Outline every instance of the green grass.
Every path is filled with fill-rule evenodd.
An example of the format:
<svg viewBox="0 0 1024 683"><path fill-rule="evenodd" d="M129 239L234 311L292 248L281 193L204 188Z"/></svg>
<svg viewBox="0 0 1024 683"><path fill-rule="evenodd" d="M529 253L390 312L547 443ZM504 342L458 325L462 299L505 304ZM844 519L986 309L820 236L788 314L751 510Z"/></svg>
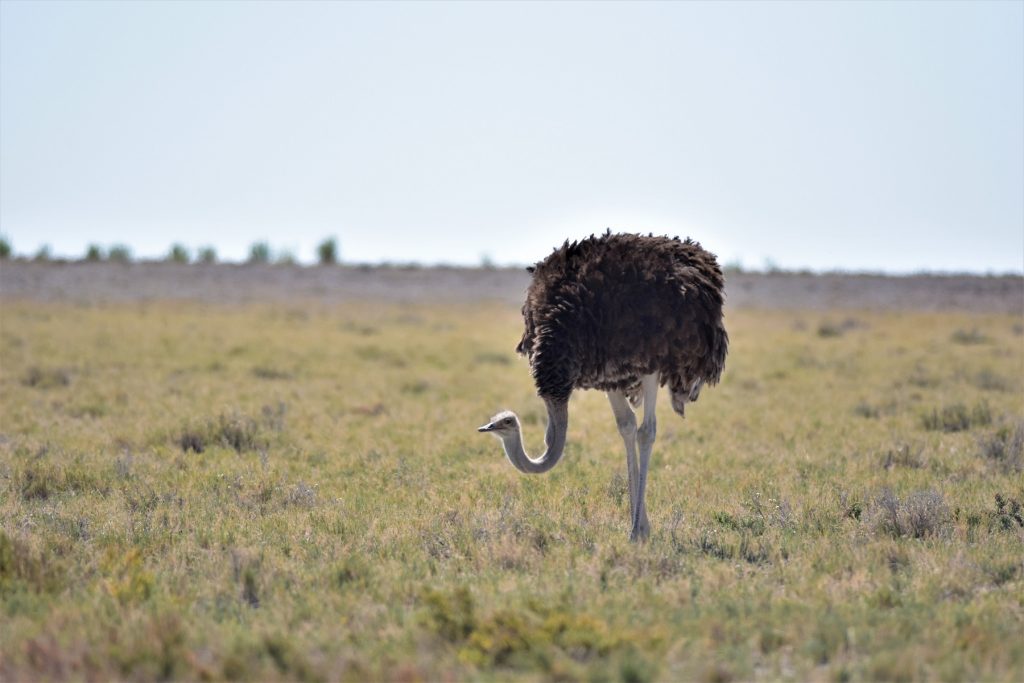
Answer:
<svg viewBox="0 0 1024 683"><path fill-rule="evenodd" d="M496 304L423 308L395 304L234 308L169 303L86 307L4 302L0 324L0 679L462 679L669 680L1019 680L1024 669L1024 541L1022 447L1024 440L1024 346L1018 317L980 315L729 312L732 346L725 377L679 420L662 395L648 498L653 537L644 545L629 544L623 449L604 395L578 391L570 408L570 442L564 462L544 477L521 476L505 461L498 442L474 430L501 407L519 411L533 451L542 444L543 414L525 363L511 352L521 330L517 310ZM969 345L954 331L973 330Z"/></svg>

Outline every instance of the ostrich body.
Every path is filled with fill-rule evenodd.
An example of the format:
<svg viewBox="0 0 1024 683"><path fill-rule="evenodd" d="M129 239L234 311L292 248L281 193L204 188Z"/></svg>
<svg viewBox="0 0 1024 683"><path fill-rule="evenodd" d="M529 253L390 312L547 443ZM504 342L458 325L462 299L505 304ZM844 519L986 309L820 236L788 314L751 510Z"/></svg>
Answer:
<svg viewBox="0 0 1024 683"><path fill-rule="evenodd" d="M524 473L543 473L555 466L564 452L568 423L568 400L573 389L598 389L607 393L626 452L633 541L650 535L644 500L648 467L656 434L655 407L659 386L668 386L674 410L682 417L686 403L697 400L702 384L717 384L723 370L729 341L722 320L724 278L714 256L689 239L608 233L564 245L529 270L534 273L522 311L526 328L516 351L527 356L538 391L547 408L546 451L533 459L524 450L519 420L510 410L498 414L478 431L494 433L501 440L510 463ZM643 419L639 427L631 405L643 405Z"/></svg>

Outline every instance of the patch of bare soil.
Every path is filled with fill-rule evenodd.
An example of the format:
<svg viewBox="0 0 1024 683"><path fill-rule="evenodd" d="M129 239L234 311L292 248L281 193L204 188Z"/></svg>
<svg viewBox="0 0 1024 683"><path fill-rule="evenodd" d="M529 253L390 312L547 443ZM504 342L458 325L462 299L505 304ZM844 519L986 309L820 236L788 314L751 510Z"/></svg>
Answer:
<svg viewBox="0 0 1024 683"><path fill-rule="evenodd" d="M17 261L0 264L0 301L24 300L77 302L89 304L173 300L226 304L252 303L312 303L329 304L349 301L374 300L412 303L493 301L520 304L530 277L523 269L494 268L324 266L140 263L41 263ZM859 309L931 311L954 310L1024 314L1024 278L1018 276L918 275L899 277L855 274L727 273L727 307L731 308L792 309Z"/></svg>

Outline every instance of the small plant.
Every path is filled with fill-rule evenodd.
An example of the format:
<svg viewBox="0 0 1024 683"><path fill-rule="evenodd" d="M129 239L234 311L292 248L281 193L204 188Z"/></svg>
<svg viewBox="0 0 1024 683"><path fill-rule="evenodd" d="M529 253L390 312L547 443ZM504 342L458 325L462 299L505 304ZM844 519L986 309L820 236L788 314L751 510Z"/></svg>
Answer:
<svg viewBox="0 0 1024 683"><path fill-rule="evenodd" d="M958 329L952 333L951 340L955 343L965 345L983 344L989 341L987 337L976 328L968 329Z"/></svg>
<svg viewBox="0 0 1024 683"><path fill-rule="evenodd" d="M90 244L87 248L85 256L85 260L88 262L98 262L103 260L104 256L103 252L100 246L96 244Z"/></svg>
<svg viewBox="0 0 1024 683"><path fill-rule="evenodd" d="M845 332L841 326L829 321L824 321L819 324L817 331L818 336L824 338L829 338L840 337Z"/></svg>
<svg viewBox="0 0 1024 683"><path fill-rule="evenodd" d="M875 528L896 538L902 537L923 538L942 535L949 527L951 515L941 494L931 489L913 492L901 501L891 489L885 488L877 497L875 503Z"/></svg>
<svg viewBox="0 0 1024 683"><path fill-rule="evenodd" d="M428 591L424 597L428 613L426 621L439 636L450 643L459 643L468 638L477 626L473 597L465 587L456 589L453 593L445 593L434 590Z"/></svg>
<svg viewBox="0 0 1024 683"><path fill-rule="evenodd" d="M983 402L975 405L974 409L969 409L963 404L956 404L938 409L934 409L929 413L925 413L922 417L922 426L929 431L955 432L966 431L976 426L985 426L992 422L991 412L987 403Z"/></svg>
<svg viewBox="0 0 1024 683"><path fill-rule="evenodd" d="M837 323L827 320L819 324L818 331L818 335L823 338L838 337L849 331L865 327L864 323L856 318L849 317Z"/></svg>
<svg viewBox="0 0 1024 683"><path fill-rule="evenodd" d="M880 417L881 411L878 407L874 406L867 402L862 400L854 408L854 414L861 417L869 419L874 419Z"/></svg>
<svg viewBox="0 0 1024 683"><path fill-rule="evenodd" d="M25 466L14 478L23 500L43 500L69 492L79 494L88 491L102 493L109 490L109 484L92 471L76 465L61 465L45 460L35 460Z"/></svg>
<svg viewBox="0 0 1024 683"><path fill-rule="evenodd" d="M262 567L262 557L256 557L240 551L233 551L231 557L233 574L236 582L240 584L242 601L253 609L258 608L260 604L260 592L259 577Z"/></svg>
<svg viewBox="0 0 1024 683"><path fill-rule="evenodd" d="M1024 471L1024 421L1019 421L1016 425L1000 427L994 434L979 440L979 454L1001 470L1008 473Z"/></svg>
<svg viewBox="0 0 1024 683"><path fill-rule="evenodd" d="M0 260L6 260L10 258L12 254L12 249L10 241L5 237L7 236L0 235Z"/></svg>
<svg viewBox="0 0 1024 683"><path fill-rule="evenodd" d="M1021 504L1018 500L1007 497L1000 493L996 493L995 498L996 510L994 516L994 520L1002 530L1011 530L1017 528L1024 528L1024 511Z"/></svg>
<svg viewBox="0 0 1024 683"><path fill-rule="evenodd" d="M190 262L191 256L188 250L184 245L178 244L173 244L168 254L167 260L175 263L186 264Z"/></svg>
<svg viewBox="0 0 1024 683"><path fill-rule="evenodd" d="M976 374L973 379L973 384L980 389L988 391L1009 392L1012 388L1012 384L1007 378L988 369L985 369Z"/></svg>
<svg viewBox="0 0 1024 683"><path fill-rule="evenodd" d="M264 241L262 242L257 242L251 245L249 254L248 263L263 264L269 263L271 256L271 251L268 243Z"/></svg>
<svg viewBox="0 0 1024 683"><path fill-rule="evenodd" d="M307 485L303 482L300 482L291 488L285 498L285 505L309 508L315 507L317 499L317 494L315 489Z"/></svg>
<svg viewBox="0 0 1024 683"><path fill-rule="evenodd" d="M61 368L41 368L37 366L32 366L27 371L22 380L22 384L29 387L44 389L48 389L69 386L71 378L68 370Z"/></svg>
<svg viewBox="0 0 1024 683"><path fill-rule="evenodd" d="M914 448L907 444L902 444L896 447L888 449L884 454L882 458L882 467L887 470L897 467L916 469L922 468L925 464L922 458L922 450L920 447Z"/></svg>
<svg viewBox="0 0 1024 683"><path fill-rule="evenodd" d="M199 248L197 252L197 262L204 264L212 264L217 262L217 256L215 248L211 246L205 246Z"/></svg>
<svg viewBox="0 0 1024 683"><path fill-rule="evenodd" d="M338 253L337 242L334 237L330 237L321 242L317 248L318 261L322 265L332 265L337 263L338 259Z"/></svg>
<svg viewBox="0 0 1024 683"><path fill-rule="evenodd" d="M261 379L277 380L293 378L293 374L289 372L270 365L257 365L252 368L252 374Z"/></svg>
<svg viewBox="0 0 1024 683"><path fill-rule="evenodd" d="M125 264L130 263L132 259L130 248L126 245L122 244L112 245L109 250L107 257L110 262Z"/></svg>
<svg viewBox="0 0 1024 683"><path fill-rule="evenodd" d="M263 407L259 419L236 413L223 413L216 418L199 425L189 425L182 429L174 440L183 452L202 453L211 446L220 446L233 449L239 453L259 451L266 449L270 443L266 431L281 432L284 427L285 404L279 403L275 406L268 405Z"/></svg>
<svg viewBox="0 0 1024 683"><path fill-rule="evenodd" d="M297 259L294 253L287 250L283 250L278 253L275 259L275 264L292 266L297 264Z"/></svg>
<svg viewBox="0 0 1024 683"><path fill-rule="evenodd" d="M536 633L536 627L528 623L525 614L507 609L500 610L478 624L467 640L466 646L460 651L460 657L478 666L516 668L533 668L542 663L544 643L540 642L542 634Z"/></svg>
<svg viewBox="0 0 1024 683"><path fill-rule="evenodd" d="M16 537L9 536L4 530L0 529L0 595L5 594L8 588L14 588L18 583L23 583L40 592L57 592L62 587L64 576L58 559L44 556L41 552Z"/></svg>

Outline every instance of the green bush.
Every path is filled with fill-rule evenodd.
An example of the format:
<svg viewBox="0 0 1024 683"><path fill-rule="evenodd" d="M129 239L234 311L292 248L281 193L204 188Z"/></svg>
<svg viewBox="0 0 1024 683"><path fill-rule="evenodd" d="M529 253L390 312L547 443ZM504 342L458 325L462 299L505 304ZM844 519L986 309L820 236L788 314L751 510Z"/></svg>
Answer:
<svg viewBox="0 0 1024 683"><path fill-rule="evenodd" d="M0 260L6 260L10 258L12 253L12 248L10 243L8 239L4 236L0 234Z"/></svg>
<svg viewBox="0 0 1024 683"><path fill-rule="evenodd" d="M172 262L184 264L190 262L191 256L188 250L184 245L178 244L173 244L166 259Z"/></svg>
<svg viewBox="0 0 1024 683"><path fill-rule="evenodd" d="M132 259L130 248L126 245L122 244L118 244L113 246L109 249L107 257L109 261L119 263L130 263Z"/></svg>
<svg viewBox="0 0 1024 683"><path fill-rule="evenodd" d="M251 245L248 262L253 263L257 263L264 264L269 262L271 254L270 248L267 242L258 242Z"/></svg>
<svg viewBox="0 0 1024 683"><path fill-rule="evenodd" d="M337 263L338 259L338 253L337 242L335 238L331 237L320 243L317 248L318 259L320 264L325 265L332 265Z"/></svg>
<svg viewBox="0 0 1024 683"><path fill-rule="evenodd" d="M197 252L197 261L204 264L211 264L216 263L217 259L216 249L212 246L205 246L199 248Z"/></svg>

